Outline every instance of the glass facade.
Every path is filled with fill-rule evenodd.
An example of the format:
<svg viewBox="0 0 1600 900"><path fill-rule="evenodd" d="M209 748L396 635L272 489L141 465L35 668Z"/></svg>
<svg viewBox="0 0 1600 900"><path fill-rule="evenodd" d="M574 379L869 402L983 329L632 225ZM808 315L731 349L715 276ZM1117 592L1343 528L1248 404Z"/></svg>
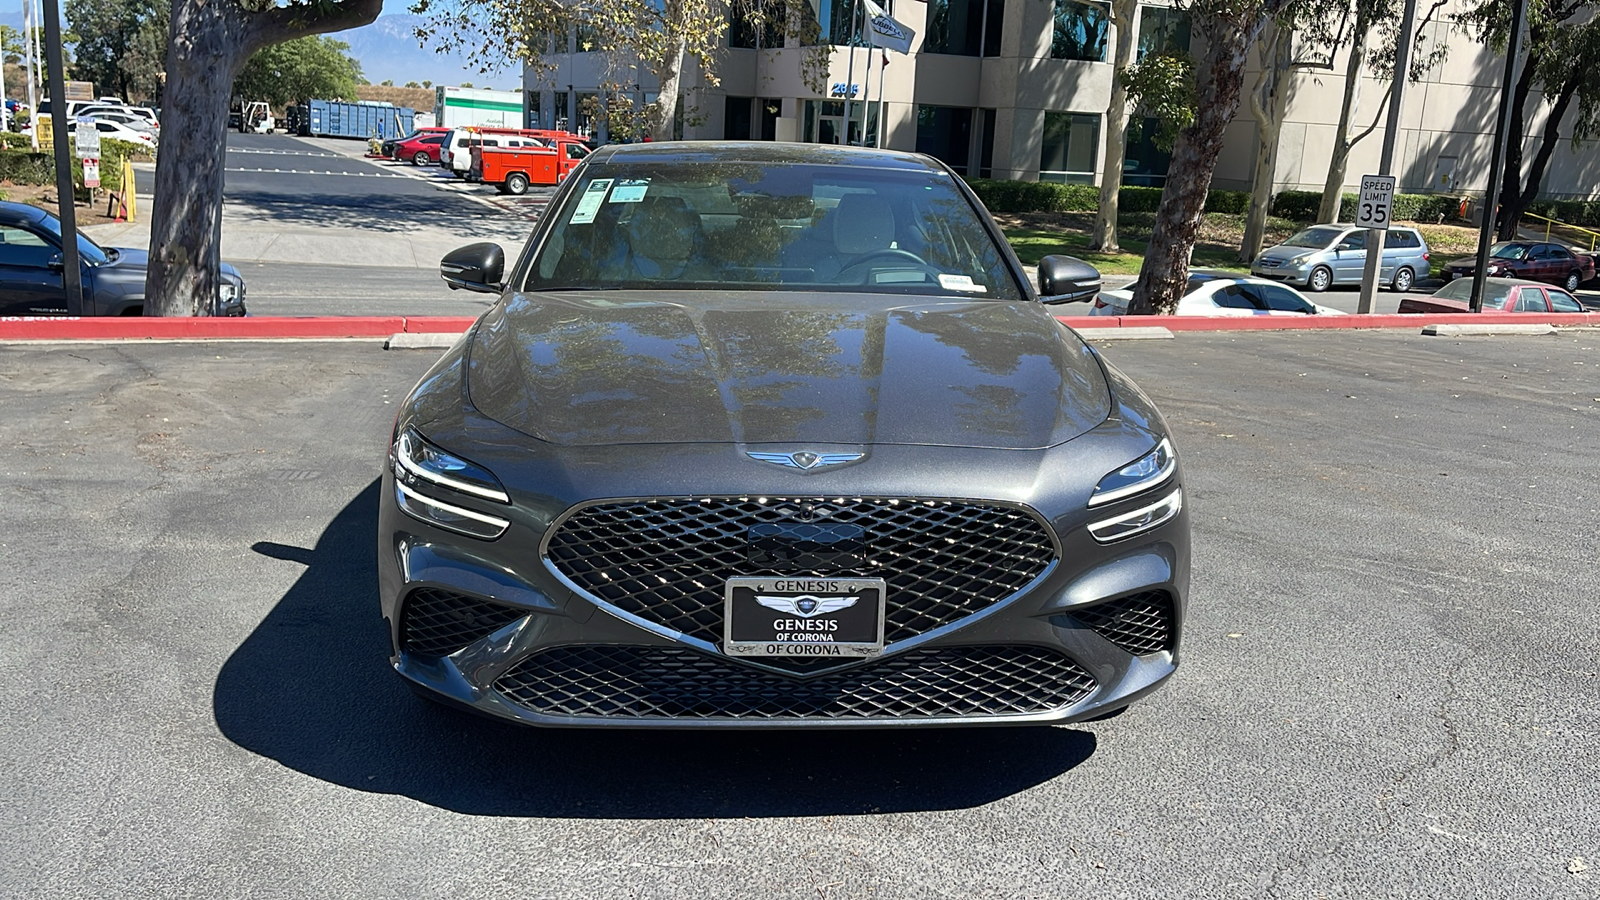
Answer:
<svg viewBox="0 0 1600 900"><path fill-rule="evenodd" d="M939 106L917 105L917 152L929 154L945 162L958 172L966 174L969 168L973 109Z"/></svg>
<svg viewBox="0 0 1600 900"><path fill-rule="evenodd" d="M928 0L927 30L921 52L971 56L998 56L1004 23L1005 0Z"/></svg>
<svg viewBox="0 0 1600 900"><path fill-rule="evenodd" d="M1169 7L1143 6L1140 10L1140 24L1136 57L1136 61L1141 63L1151 55L1189 52L1191 31L1189 14L1185 11Z"/></svg>
<svg viewBox="0 0 1600 900"><path fill-rule="evenodd" d="M1160 127L1160 120L1147 116L1139 129L1129 128L1126 146L1123 180L1123 185L1162 187L1172 158L1170 152L1160 149L1152 139Z"/></svg>
<svg viewBox="0 0 1600 900"><path fill-rule="evenodd" d="M729 5L727 37L729 47L739 49L775 49L784 47L786 10L783 3L770 0L740 0Z"/></svg>
<svg viewBox="0 0 1600 900"><path fill-rule="evenodd" d="M1093 183L1100 142L1100 115L1063 112L1045 112L1039 181L1071 183Z"/></svg>
<svg viewBox="0 0 1600 900"><path fill-rule="evenodd" d="M1054 0L1053 30L1051 48L1051 58L1056 59L1101 62L1106 60L1109 18L1106 10L1101 4L1078 2L1074 0Z"/></svg>

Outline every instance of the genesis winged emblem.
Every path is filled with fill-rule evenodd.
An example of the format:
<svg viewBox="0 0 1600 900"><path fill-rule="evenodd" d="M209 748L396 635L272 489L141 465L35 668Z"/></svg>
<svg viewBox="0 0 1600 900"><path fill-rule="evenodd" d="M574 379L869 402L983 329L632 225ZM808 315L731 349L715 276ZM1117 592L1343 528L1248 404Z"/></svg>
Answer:
<svg viewBox="0 0 1600 900"><path fill-rule="evenodd" d="M859 598L855 597L819 597L812 595L803 595L792 597L757 595L755 599L760 605L776 611L806 618L834 612L851 607L857 603Z"/></svg>
<svg viewBox="0 0 1600 900"><path fill-rule="evenodd" d="M753 452L747 451L746 455L755 460L803 470L807 470L853 462L862 458L866 454L860 453L816 453L809 451L801 451L790 453L762 452Z"/></svg>

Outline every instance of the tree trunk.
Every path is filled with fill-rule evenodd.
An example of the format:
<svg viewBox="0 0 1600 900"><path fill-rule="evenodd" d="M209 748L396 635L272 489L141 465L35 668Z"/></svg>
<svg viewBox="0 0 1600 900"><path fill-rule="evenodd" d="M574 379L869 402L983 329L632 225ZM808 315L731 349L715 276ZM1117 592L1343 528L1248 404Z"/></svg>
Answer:
<svg viewBox="0 0 1600 900"><path fill-rule="evenodd" d="M220 227L227 119L233 80L245 61L260 47L299 37L336 31L371 23L382 9L382 0L328 0L316 6L270 6L259 12L245 12L234 0L176 0L172 6L162 116L166 138L158 154L144 314L170 316L204 316L213 313L220 282Z"/></svg>
<svg viewBox="0 0 1600 900"><path fill-rule="evenodd" d="M1138 0L1113 0L1112 12L1117 31L1111 96L1105 120L1104 162L1100 188L1099 205L1093 233L1088 249L1114 253L1120 250L1117 232L1120 190L1126 154L1126 129L1128 114L1128 98L1122 72L1134 62L1137 34Z"/></svg>
<svg viewBox="0 0 1600 900"><path fill-rule="evenodd" d="M1515 239L1518 224L1523 213L1537 197L1542 178L1555 149L1560 139L1560 124L1569 109L1577 91L1578 77L1573 77L1564 84L1547 117L1540 143L1521 190L1502 202L1501 213L1503 217L1500 240Z"/></svg>
<svg viewBox="0 0 1600 900"><path fill-rule="evenodd" d="M664 59L661 71L657 72L660 88L655 107L655 121L651 123L651 136L654 141L672 140L675 136L675 124L686 44L686 39L679 38L676 50Z"/></svg>
<svg viewBox="0 0 1600 900"><path fill-rule="evenodd" d="M1336 136L1318 212L1318 223L1330 223L1338 221L1349 156L1355 145L1371 131L1370 129L1355 137L1350 136L1351 122L1358 104L1362 68L1366 60L1367 37L1370 26L1359 14L1353 30L1351 49L1345 72L1345 84Z"/></svg>
<svg viewBox="0 0 1600 900"><path fill-rule="evenodd" d="M233 3L178 0L172 7L171 40L166 66L169 102L162 108L163 131L174 138L162 143L157 162L145 314L163 316L205 316L213 313L219 289L221 204L228 111L233 78L246 56L241 58L248 23Z"/></svg>
<svg viewBox="0 0 1600 900"><path fill-rule="evenodd" d="M1259 77L1257 90L1251 94L1251 110L1258 126L1256 154L1252 186L1252 194L1238 259L1245 264L1250 264L1262 249L1274 184L1281 126L1286 109L1288 92L1287 85L1292 72L1292 33L1278 28L1275 32L1263 60L1264 65Z"/></svg>
<svg viewBox="0 0 1600 900"><path fill-rule="evenodd" d="M1509 210L1517 205L1522 193L1522 154L1525 137L1527 101L1531 90L1536 62L1529 54L1525 54L1522 69L1514 88L1507 132L1503 175L1497 198L1498 210L1485 211L1489 215L1498 215L1497 234L1499 240L1509 240L1515 237L1517 220L1520 215L1520 208L1515 216L1508 215ZM1530 35L1529 48L1539 46Z"/></svg>
<svg viewBox="0 0 1600 900"><path fill-rule="evenodd" d="M1246 22L1231 22L1218 16L1205 31L1206 53L1199 65L1195 117L1178 135L1156 219L1130 307L1132 314L1173 313L1187 282L1189 264L1198 234L1204 205L1227 126L1238 109L1249 50L1266 21L1265 14Z"/></svg>

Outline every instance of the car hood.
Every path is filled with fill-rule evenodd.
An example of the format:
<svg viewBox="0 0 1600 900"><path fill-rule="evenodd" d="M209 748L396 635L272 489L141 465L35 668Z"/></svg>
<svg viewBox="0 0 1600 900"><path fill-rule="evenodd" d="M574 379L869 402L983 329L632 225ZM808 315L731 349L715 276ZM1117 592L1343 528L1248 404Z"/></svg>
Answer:
<svg viewBox="0 0 1600 900"><path fill-rule="evenodd" d="M1279 245L1263 251L1255 258L1257 262L1267 260L1281 262L1322 251L1316 248L1300 248Z"/></svg>
<svg viewBox="0 0 1600 900"><path fill-rule="evenodd" d="M486 315L471 345L469 392L475 407L504 424L547 442L570 446L697 442L867 445L881 443L1020 449L1052 447L1102 423L1110 413L1109 388L1093 353L1040 304L889 298L879 295L720 294L704 302L687 293L605 293L515 295Z"/></svg>

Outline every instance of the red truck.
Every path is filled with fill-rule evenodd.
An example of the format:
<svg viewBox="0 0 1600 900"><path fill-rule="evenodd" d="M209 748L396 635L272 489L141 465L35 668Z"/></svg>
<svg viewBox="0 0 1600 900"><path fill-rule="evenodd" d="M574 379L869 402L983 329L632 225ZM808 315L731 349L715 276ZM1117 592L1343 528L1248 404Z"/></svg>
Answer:
<svg viewBox="0 0 1600 900"><path fill-rule="evenodd" d="M541 132L534 135L547 146L497 147L476 144L470 147L471 161L468 179L495 185L500 192L518 195L525 193L530 185L557 185L591 152L579 136L556 132Z"/></svg>

